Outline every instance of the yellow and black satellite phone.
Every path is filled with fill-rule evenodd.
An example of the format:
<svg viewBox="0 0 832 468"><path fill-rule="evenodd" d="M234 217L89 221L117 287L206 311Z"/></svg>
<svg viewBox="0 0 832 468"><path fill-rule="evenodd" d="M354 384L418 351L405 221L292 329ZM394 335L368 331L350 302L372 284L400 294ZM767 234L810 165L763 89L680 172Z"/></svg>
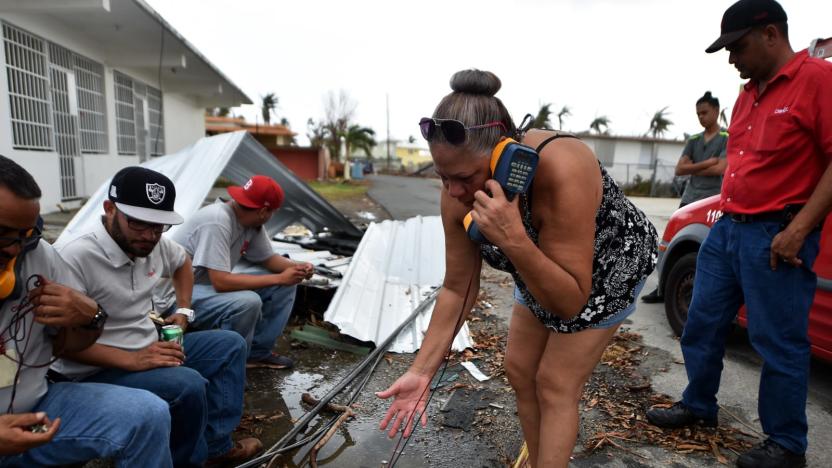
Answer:
<svg viewBox="0 0 832 468"><path fill-rule="evenodd" d="M490 166L492 178L499 183L510 202L516 195L526 193L529 189L537 167L539 159L537 152L532 148L522 144L510 138L503 138L495 147L492 153ZM463 223L468 235L473 241L481 243L487 240L479 230L472 218L471 211L464 218Z"/></svg>

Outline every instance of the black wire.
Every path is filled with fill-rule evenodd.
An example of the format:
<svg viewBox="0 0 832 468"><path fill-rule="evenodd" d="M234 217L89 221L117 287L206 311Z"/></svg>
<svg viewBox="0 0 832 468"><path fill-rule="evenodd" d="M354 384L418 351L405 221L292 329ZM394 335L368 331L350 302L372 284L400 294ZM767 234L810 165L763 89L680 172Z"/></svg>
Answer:
<svg viewBox="0 0 832 468"><path fill-rule="evenodd" d="M161 28L160 41L159 59L158 72L159 105L158 119L158 123L155 138L154 136L153 154L159 154L158 147L160 134L163 128L163 106L162 99L163 101L162 86L162 71L163 61L164 43L165 29L164 24L159 23Z"/></svg>
<svg viewBox="0 0 832 468"><path fill-rule="evenodd" d="M313 441L319 440L336 422L340 415L335 415L318 430L312 434L292 444L285 446L270 453L264 453L263 456L272 454L276 456L297 448L304 446ZM373 364L367 370L361 383L354 387L353 391L345 406L348 406L355 402L360 394L366 386L370 379L374 371L385 354L380 353ZM304 460L309 454L308 452L303 458Z"/></svg>
<svg viewBox="0 0 832 468"><path fill-rule="evenodd" d="M431 390L424 407L424 412L428 411L430 402L438 389L438 384L441 383L448 366L453 346L454 341L461 328L462 321L475 276L479 273L475 265L468 283L463 301L448 349L445 354L442 370L437 381L437 387ZM404 433L410 421L405 421L405 425L399 436L397 443L390 458L390 462L386 466L386 468L393 468L403 453L409 440L414 437L419 425L422 414L415 411L412 417L413 425L413 430L408 438L404 438ZM431 387L433 380L432 377L417 401L417 405ZM401 450L398 449L401 443Z"/></svg>
<svg viewBox="0 0 832 468"><path fill-rule="evenodd" d="M25 365L25 358L31 338L31 333L34 326L34 318L30 322L27 330L25 317L34 310L29 297L29 292L34 288L40 287L42 283L41 277L35 274L27 278L22 295L17 305L11 306L12 316L9 325L0 333L0 337L3 341L3 348L6 349L6 343L13 343L15 351L20 354L16 359L5 353L6 357L17 364L11 390L9 402L6 413L10 415L13 411L13 407L20 375L24 367L35 368L47 367L53 363L55 358L44 364L34 365ZM8 333L9 339L1 338Z"/></svg>

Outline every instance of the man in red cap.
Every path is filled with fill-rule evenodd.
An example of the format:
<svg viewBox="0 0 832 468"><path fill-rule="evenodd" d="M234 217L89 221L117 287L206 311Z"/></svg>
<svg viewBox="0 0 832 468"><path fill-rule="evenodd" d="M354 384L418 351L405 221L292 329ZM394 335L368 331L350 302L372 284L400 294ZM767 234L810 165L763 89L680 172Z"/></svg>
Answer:
<svg viewBox="0 0 832 468"><path fill-rule="evenodd" d="M183 246L192 258L195 281L192 304L196 314L192 326L202 329L217 328L236 331L245 338L248 348L248 367L291 368L294 362L288 357L276 355L272 350L287 323L293 306L297 284L313 274L313 265L306 263L297 263L274 253L264 226L283 203L284 195L282 188L270 177L255 174L242 186L234 186L227 188L232 201L215 203L199 210L173 235L173 239ZM234 271L241 259L253 264L246 272Z"/></svg>
<svg viewBox="0 0 832 468"><path fill-rule="evenodd" d="M680 401L669 408L649 410L647 420L660 427L677 427L694 424L717 426L717 401L726 337L743 301L747 307L749 340L763 358L758 409L766 441L738 458L737 465L744 468L804 467L808 425L806 415L810 352L808 317L818 281L812 268L819 250L820 227L832 204L832 63L809 57L806 50L795 53L789 43L786 13L775 0L739 0L724 13L720 36L705 52L712 53L726 47L729 63L736 67L741 77L749 80L742 89L733 110L727 149L727 166L721 191L722 217L713 226L698 253L693 295L681 343L689 383Z"/></svg>

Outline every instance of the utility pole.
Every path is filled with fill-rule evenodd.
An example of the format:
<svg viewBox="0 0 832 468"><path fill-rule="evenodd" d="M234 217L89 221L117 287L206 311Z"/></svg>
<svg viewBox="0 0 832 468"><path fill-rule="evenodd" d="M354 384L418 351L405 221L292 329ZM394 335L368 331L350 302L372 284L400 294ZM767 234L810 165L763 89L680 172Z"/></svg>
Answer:
<svg viewBox="0 0 832 468"><path fill-rule="evenodd" d="M390 116L389 105L389 93L386 93L386 160L387 170L389 174L390 168L391 157L390 148L390 127L389 120Z"/></svg>

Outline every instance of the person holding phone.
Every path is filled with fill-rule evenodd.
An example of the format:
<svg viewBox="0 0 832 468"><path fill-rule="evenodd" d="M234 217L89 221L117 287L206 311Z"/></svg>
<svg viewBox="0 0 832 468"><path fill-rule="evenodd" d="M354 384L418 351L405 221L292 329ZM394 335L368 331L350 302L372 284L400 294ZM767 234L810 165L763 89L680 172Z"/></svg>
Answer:
<svg viewBox="0 0 832 468"><path fill-rule="evenodd" d="M515 304L508 335L506 371L517 396L518 415L534 466L567 466L578 432L578 405L584 385L613 334L635 308L635 300L647 276L656 267L658 235L648 219L625 196L588 147L571 134L536 129L518 133L505 105L495 96L502 83L492 72L464 69L451 77L452 92L441 100L432 117L420 121L422 135L428 141L436 171L442 180L441 213L445 234L446 274L425 339L411 368L378 397L394 399L379 427L391 436L401 429L408 438L417 419L426 424L427 387L477 297L482 260L513 275ZM499 183L491 179L490 164L492 150L506 137L512 137L540 154L537 169L529 192L509 201ZM470 240L462 223L468 212L487 241L481 244Z"/></svg>

